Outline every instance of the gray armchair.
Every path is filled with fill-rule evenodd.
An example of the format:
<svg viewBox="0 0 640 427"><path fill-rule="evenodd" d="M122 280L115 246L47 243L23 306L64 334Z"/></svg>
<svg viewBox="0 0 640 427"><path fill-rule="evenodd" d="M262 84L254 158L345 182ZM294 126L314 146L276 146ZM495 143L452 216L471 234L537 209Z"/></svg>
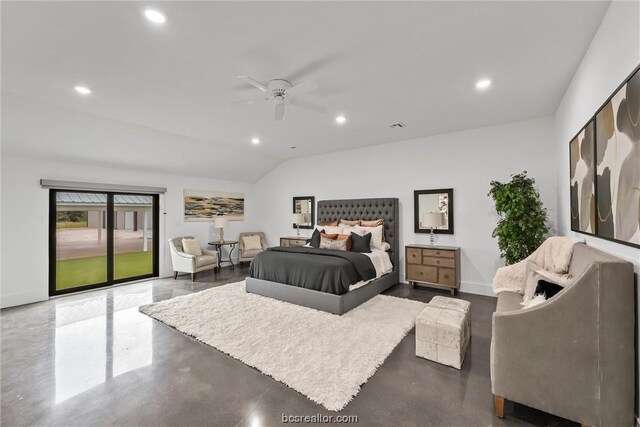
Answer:
<svg viewBox="0 0 640 427"><path fill-rule="evenodd" d="M215 272L219 266L218 253L214 250L202 249L202 255L196 256L189 254L183 252L182 239L194 239L190 236L186 236L169 239L169 244L174 274L174 279L176 279L179 272L191 273L192 280L195 280L195 273L203 271L213 269Z"/></svg>
<svg viewBox="0 0 640 427"><path fill-rule="evenodd" d="M245 232L239 234L239 262L249 262L259 253L265 250L267 247L265 235L263 232ZM243 237L253 236L256 235L260 236L260 240L262 249L258 250L246 250L244 244Z"/></svg>
<svg viewBox="0 0 640 427"><path fill-rule="evenodd" d="M511 292L498 293L497 310L494 314L491 348L491 375L496 415L504 417L504 398L586 425L595 426L634 426L634 384L635 380L634 319L635 306L633 270L632 264L579 243L575 245L569 271L575 280L554 297L534 307L521 308L522 296Z"/></svg>

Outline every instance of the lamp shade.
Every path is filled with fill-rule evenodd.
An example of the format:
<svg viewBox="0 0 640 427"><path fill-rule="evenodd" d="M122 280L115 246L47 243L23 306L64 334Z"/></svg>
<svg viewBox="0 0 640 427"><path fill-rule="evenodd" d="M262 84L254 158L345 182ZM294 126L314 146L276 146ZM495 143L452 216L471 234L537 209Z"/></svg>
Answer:
<svg viewBox="0 0 640 427"><path fill-rule="evenodd" d="M225 228L228 224L228 218L220 216L214 218L214 227L217 228Z"/></svg>
<svg viewBox="0 0 640 427"><path fill-rule="evenodd" d="M293 213L292 216L292 222L295 224L299 224L304 223L304 215L301 213Z"/></svg>
<svg viewBox="0 0 640 427"><path fill-rule="evenodd" d="M445 225L445 214L441 212L427 212L429 213L424 213L421 219L421 223L420 224L422 228L435 228L440 227Z"/></svg>

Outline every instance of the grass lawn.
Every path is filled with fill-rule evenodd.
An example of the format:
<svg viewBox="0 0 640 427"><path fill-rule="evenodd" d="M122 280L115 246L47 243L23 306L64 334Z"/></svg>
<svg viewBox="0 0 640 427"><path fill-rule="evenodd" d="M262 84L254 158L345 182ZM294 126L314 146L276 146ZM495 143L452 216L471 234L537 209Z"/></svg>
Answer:
<svg viewBox="0 0 640 427"><path fill-rule="evenodd" d="M87 221L80 221L78 222L57 222L56 225L56 229L78 228L87 228Z"/></svg>
<svg viewBox="0 0 640 427"><path fill-rule="evenodd" d="M91 257L63 260L58 260L56 266L56 289L61 290L86 285L106 282L106 256ZM146 252L137 252L114 255L114 279L119 279L149 274L153 273L152 256L152 251Z"/></svg>

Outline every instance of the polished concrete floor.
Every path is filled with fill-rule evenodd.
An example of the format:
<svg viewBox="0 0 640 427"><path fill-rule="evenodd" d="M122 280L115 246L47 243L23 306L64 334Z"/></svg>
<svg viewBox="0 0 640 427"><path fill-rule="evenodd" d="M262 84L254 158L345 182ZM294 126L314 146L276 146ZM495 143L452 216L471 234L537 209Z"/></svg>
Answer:
<svg viewBox="0 0 640 427"><path fill-rule="evenodd" d="M265 375L138 312L139 305L171 298L243 279L248 272L247 267L200 273L194 283L185 275L176 280L162 279L58 298L45 302L2 310L1 363L1 425L6 426L28 425L91 426L274 426L281 425L282 415L335 415L295 391ZM565 421L520 405L507 403L505 420L494 417L490 384L489 363L491 315L495 308L495 299L476 295L460 294L472 303L472 341L461 371L415 357L414 331L411 331L341 414L357 416L359 426L491 425L571 425ZM435 295L446 295L436 290L397 285L388 294L427 302Z"/></svg>

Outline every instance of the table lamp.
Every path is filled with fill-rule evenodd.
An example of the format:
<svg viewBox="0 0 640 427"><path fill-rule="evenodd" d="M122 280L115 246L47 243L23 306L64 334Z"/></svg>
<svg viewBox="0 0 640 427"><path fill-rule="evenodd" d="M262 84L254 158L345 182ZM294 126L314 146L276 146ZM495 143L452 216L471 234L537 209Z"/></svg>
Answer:
<svg viewBox="0 0 640 427"><path fill-rule="evenodd" d="M220 237L219 241L220 243L224 243L224 228L228 225L228 221L227 217L219 216L214 218L214 227L220 229Z"/></svg>
<svg viewBox="0 0 640 427"><path fill-rule="evenodd" d="M430 228L430 243L433 247L434 243L434 235L433 231L434 229L445 225L445 220L444 213L440 212L429 212L423 214L420 224L422 228Z"/></svg>
<svg viewBox="0 0 640 427"><path fill-rule="evenodd" d="M304 215L301 213L293 213L292 218L292 220L297 229L297 237L300 237L300 231L299 225L302 223L304 223Z"/></svg>

